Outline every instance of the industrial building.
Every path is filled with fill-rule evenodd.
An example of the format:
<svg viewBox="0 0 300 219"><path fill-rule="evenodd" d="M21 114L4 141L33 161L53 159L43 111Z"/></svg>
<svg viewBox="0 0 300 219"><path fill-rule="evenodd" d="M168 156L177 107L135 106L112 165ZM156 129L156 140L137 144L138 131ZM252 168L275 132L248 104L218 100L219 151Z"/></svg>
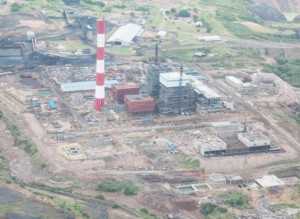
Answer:
<svg viewBox="0 0 300 219"><path fill-rule="evenodd" d="M77 81L79 82L74 82L62 83L60 86L62 92L72 92L89 91L95 91L96 81ZM116 85L120 83L116 80L106 80L104 85L106 89L108 89Z"/></svg>
<svg viewBox="0 0 300 219"><path fill-rule="evenodd" d="M138 84L132 83L124 83L112 87L111 92L114 99L116 101L119 103L124 103L124 99L126 95L138 95L139 93L140 88Z"/></svg>
<svg viewBox="0 0 300 219"><path fill-rule="evenodd" d="M131 113L149 113L154 112L155 108L155 101L153 97L140 95L126 95L124 100L127 111Z"/></svg>
<svg viewBox="0 0 300 219"><path fill-rule="evenodd" d="M225 80L226 80L227 83L239 91L240 93L245 94L253 93L257 87L253 84L248 82L244 83L241 79L234 76L226 76Z"/></svg>
<svg viewBox="0 0 300 219"><path fill-rule="evenodd" d="M219 109L223 107L223 103L221 99L221 96L215 91L206 85L201 81L197 80L192 83L193 88L196 94L196 100L197 110L206 110L215 109L213 110Z"/></svg>
<svg viewBox="0 0 300 219"><path fill-rule="evenodd" d="M268 175L264 176L255 180L255 182L259 185L264 188L274 188L282 186L284 186L284 182L276 176L274 175Z"/></svg>
<svg viewBox="0 0 300 219"><path fill-rule="evenodd" d="M190 84L190 78L185 74L181 72L170 72L168 73L161 73L159 79L160 85L159 90L158 107L158 111L162 114L175 114L187 112L191 112L195 111L196 107L196 96L194 91Z"/></svg>
<svg viewBox="0 0 300 219"><path fill-rule="evenodd" d="M208 79L193 69L181 67L180 72L174 72L168 64L158 62L158 44L156 50L155 62L150 64L148 68L148 72L146 76L146 90L148 94L157 99L157 103L158 112L162 114L177 114L189 112L194 112L196 109L201 110L215 110L223 108L223 102L220 95L201 81Z"/></svg>
<svg viewBox="0 0 300 219"><path fill-rule="evenodd" d="M231 130L227 133L220 130L214 135L204 134L200 135L198 139L200 147L200 151L201 155L206 157L215 156L226 156L246 154L254 153L277 152L280 150L277 147L273 146L270 138L264 134L259 130L252 130L247 129L236 131L238 130Z"/></svg>
<svg viewBox="0 0 300 219"><path fill-rule="evenodd" d="M202 156L212 156L221 155L225 153L227 149L227 144L220 138L216 135L202 135L200 139L199 138L200 152Z"/></svg>
<svg viewBox="0 0 300 219"><path fill-rule="evenodd" d="M153 97L158 98L159 95L160 83L159 81L160 73L165 72L170 72L171 70L169 66L170 65L159 63L160 64L154 63L156 64L150 64L148 67L148 72L146 76L146 87L147 93Z"/></svg>
<svg viewBox="0 0 300 219"><path fill-rule="evenodd" d="M111 44L122 45L124 46L132 44L136 38L136 37L141 36L144 30L142 26L136 24L130 23L123 26L119 27L108 40L107 42Z"/></svg>
<svg viewBox="0 0 300 219"><path fill-rule="evenodd" d="M271 145L271 141L269 137L266 136L260 132L256 131L252 131L250 132L238 133L238 139L250 150L266 150L270 149Z"/></svg>

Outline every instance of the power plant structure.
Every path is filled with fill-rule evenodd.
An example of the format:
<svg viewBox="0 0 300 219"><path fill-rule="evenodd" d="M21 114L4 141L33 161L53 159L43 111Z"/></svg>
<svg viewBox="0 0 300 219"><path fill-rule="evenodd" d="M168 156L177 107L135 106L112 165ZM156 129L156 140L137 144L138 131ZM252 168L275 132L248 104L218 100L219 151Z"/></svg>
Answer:
<svg viewBox="0 0 300 219"><path fill-rule="evenodd" d="M196 98L195 93L192 88L190 84L190 79L187 75L183 73L183 67L181 67L179 72L175 72L161 73L159 79L160 85L160 89L158 101L158 109L159 113L164 114L178 114L191 112L195 111L196 107Z"/></svg>
<svg viewBox="0 0 300 219"><path fill-rule="evenodd" d="M106 29L105 25L105 21L103 19L99 19L96 24L97 37L97 41L96 62L96 79L95 100L95 109L96 111L100 111L104 105L105 93L104 83L105 79L105 29Z"/></svg>

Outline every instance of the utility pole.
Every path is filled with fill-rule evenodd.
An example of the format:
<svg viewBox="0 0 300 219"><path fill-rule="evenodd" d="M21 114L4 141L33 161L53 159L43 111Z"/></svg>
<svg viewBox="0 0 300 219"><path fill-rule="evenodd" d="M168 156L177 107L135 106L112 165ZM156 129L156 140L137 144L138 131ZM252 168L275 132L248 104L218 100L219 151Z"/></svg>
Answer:
<svg viewBox="0 0 300 219"><path fill-rule="evenodd" d="M159 63L159 44L158 46L159 42L157 40L155 47L155 64L158 65Z"/></svg>
<svg viewBox="0 0 300 219"><path fill-rule="evenodd" d="M180 68L180 72L179 87L179 113L182 114L182 93L183 95L182 88L183 72L183 65L181 65Z"/></svg>

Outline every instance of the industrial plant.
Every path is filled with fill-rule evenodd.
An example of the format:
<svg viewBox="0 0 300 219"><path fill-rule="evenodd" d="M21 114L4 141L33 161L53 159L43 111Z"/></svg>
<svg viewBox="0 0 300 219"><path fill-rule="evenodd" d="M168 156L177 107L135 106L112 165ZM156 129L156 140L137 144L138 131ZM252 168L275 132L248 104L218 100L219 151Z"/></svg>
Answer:
<svg viewBox="0 0 300 219"><path fill-rule="evenodd" d="M250 1L238 0L231 4L226 1L137 1L58 0L54 1L0 1L3 11L0 16L0 218L10 219L22 218L145 219L284 218L293 219L300 214L298 187L300 182L299 167L300 144L299 117L300 113L299 78L295 77L300 60L290 58L300 56L298 40L293 34L299 23L295 21L283 21L281 16L276 16L276 21L263 21L263 17L278 13L284 7L276 4L274 9L265 10L270 1L256 0Z"/></svg>

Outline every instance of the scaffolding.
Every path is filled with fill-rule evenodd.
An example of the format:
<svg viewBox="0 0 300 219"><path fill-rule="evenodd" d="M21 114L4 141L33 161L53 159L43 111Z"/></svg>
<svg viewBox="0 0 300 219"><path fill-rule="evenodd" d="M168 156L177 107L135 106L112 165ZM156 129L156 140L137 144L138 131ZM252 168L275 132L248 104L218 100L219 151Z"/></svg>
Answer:
<svg viewBox="0 0 300 219"><path fill-rule="evenodd" d="M163 64L161 63L159 64L150 64L148 68L148 71L146 81L147 81L146 85L147 93L151 96L157 98L158 98L160 90L160 83L159 81L160 73L165 72L167 72L171 70L169 66L167 64Z"/></svg>
<svg viewBox="0 0 300 219"><path fill-rule="evenodd" d="M174 85L170 86L169 86L161 81L160 86L160 90L158 102L158 111L162 114L178 114L194 112L196 108L196 95L191 85L186 81L182 72L182 68L181 67L181 71L179 74L178 83L173 80L171 83Z"/></svg>

